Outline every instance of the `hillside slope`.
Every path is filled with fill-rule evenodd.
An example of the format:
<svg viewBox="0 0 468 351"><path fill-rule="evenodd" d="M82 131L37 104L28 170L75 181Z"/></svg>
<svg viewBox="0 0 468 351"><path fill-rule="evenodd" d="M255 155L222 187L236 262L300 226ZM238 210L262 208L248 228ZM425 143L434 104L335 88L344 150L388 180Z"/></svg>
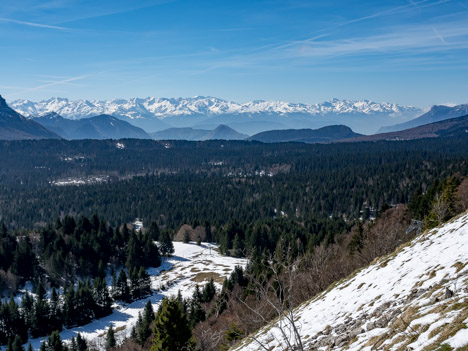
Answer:
<svg viewBox="0 0 468 351"><path fill-rule="evenodd" d="M381 133L391 132L403 130L416 127L427 124L445 120L458 117L463 116L468 114L468 104L463 104L461 105L453 106L435 105L427 112L418 117L411 120L407 122L398 124L391 126L382 127L378 132Z"/></svg>
<svg viewBox="0 0 468 351"><path fill-rule="evenodd" d="M468 212L452 220L441 227L436 228L417 237L391 254L378 259L374 263L332 286L326 291L298 308L295 316L305 350L438 350L440 345L445 345L440 350L465 350L468 343L468 256L466 247L468 243ZM263 328L255 336L263 345L249 337L234 349L238 350L285 350L285 345L277 323Z"/></svg>
<svg viewBox="0 0 468 351"><path fill-rule="evenodd" d="M224 280L236 266L245 266L248 261L244 259L222 256L217 250L217 246L209 243L203 243L199 246L194 243L173 242L175 251L172 257L165 258L161 266L157 268L148 268L147 271L150 276L152 289L152 294L140 300L125 304L120 302L114 305L114 310L111 315L95 320L83 326L69 328L60 332L61 339L68 342L79 333L87 340L93 350L106 350L106 335L108 328L112 325L116 332L115 336L118 343L120 344L131 335L131 331L138 319L138 313L142 313L147 300L151 301L153 308L157 310L163 298L177 295L179 291L185 299L191 296L197 284L204 285L213 277L217 289L220 289ZM33 349L39 350L44 337L30 339ZM110 285L110 275L107 279Z"/></svg>
<svg viewBox="0 0 468 351"><path fill-rule="evenodd" d="M344 142L369 141L394 140L411 140L425 138L450 137L466 134L468 129L468 115L460 117L449 119L424 125L400 131L391 132L358 137L350 139L342 140Z"/></svg>
<svg viewBox="0 0 468 351"><path fill-rule="evenodd" d="M33 121L26 118L9 107L4 99L0 95L0 140L14 140L37 139L61 139L58 135L47 129L41 125Z"/></svg>

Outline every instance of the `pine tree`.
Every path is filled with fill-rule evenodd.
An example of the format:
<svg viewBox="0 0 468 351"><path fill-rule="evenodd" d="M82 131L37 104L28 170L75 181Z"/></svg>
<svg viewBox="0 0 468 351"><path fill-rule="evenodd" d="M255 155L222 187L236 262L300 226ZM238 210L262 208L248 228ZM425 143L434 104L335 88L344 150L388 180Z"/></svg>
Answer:
<svg viewBox="0 0 468 351"><path fill-rule="evenodd" d="M136 324L132 330L131 334L131 338L137 343L141 345L143 345L144 341L142 338L140 338L143 322L142 316L140 312L139 311Z"/></svg>
<svg viewBox="0 0 468 351"><path fill-rule="evenodd" d="M64 345L62 341L58 331L54 331L49 337L47 343L47 351L67 351L67 347L65 346Z"/></svg>
<svg viewBox="0 0 468 351"><path fill-rule="evenodd" d="M153 241L157 241L159 237L160 233L160 231L156 221L151 221L150 225L148 228L147 234Z"/></svg>
<svg viewBox="0 0 468 351"><path fill-rule="evenodd" d="M151 293L151 282L150 277L146 271L143 267L140 267L140 269L138 273L139 295L141 297L145 296Z"/></svg>
<svg viewBox="0 0 468 351"><path fill-rule="evenodd" d="M192 298L190 302L190 312L189 314L192 325L193 326L202 321L205 320L205 312L201 305L201 304L203 297L198 284L196 284L195 290L192 296Z"/></svg>
<svg viewBox="0 0 468 351"><path fill-rule="evenodd" d="M33 309L31 319L31 335L34 337L42 336L46 335L52 331L52 330L49 324L49 318L50 308L47 300L43 298L44 295L40 294L40 289L38 289L39 294L37 296Z"/></svg>
<svg viewBox="0 0 468 351"><path fill-rule="evenodd" d="M211 278L209 282L204 286L202 293L202 302L205 303L211 302L216 294L216 288L214 284L213 278Z"/></svg>
<svg viewBox="0 0 468 351"><path fill-rule="evenodd" d="M163 351L186 350L190 350L195 348L195 343L192 334L190 324L177 299L172 298L166 299L165 298L162 303L155 322L153 333L154 333L153 344L150 351Z"/></svg>
<svg viewBox="0 0 468 351"><path fill-rule="evenodd" d="M49 318L52 330L61 330L62 328L62 321L61 317L62 315L62 311L60 305L59 297L57 292L55 288L53 288L50 301L50 309Z"/></svg>
<svg viewBox="0 0 468 351"><path fill-rule="evenodd" d="M115 333L113 328L112 325L111 325L108 330L106 336L106 350L108 350L115 347L116 345Z"/></svg>
<svg viewBox="0 0 468 351"><path fill-rule="evenodd" d="M213 241L211 227L210 223L207 221L205 221L205 228L206 236L205 238L206 242L211 243Z"/></svg>
<svg viewBox="0 0 468 351"><path fill-rule="evenodd" d="M122 269L119 274L118 281L117 279L116 291L114 295L114 299L119 300L126 302L130 302L130 289L128 285L127 279L127 275L124 269Z"/></svg>
<svg viewBox="0 0 468 351"><path fill-rule="evenodd" d="M71 345L70 343L69 351L78 351L78 347L77 346L75 337L73 336L71 340Z"/></svg>
<svg viewBox="0 0 468 351"><path fill-rule="evenodd" d="M82 337L80 333L79 332L76 339L77 349L79 351L86 351L88 350L88 346L86 340Z"/></svg>
<svg viewBox="0 0 468 351"><path fill-rule="evenodd" d="M12 344L12 346L11 351L25 351L23 346L22 345L23 343L21 337L18 335L16 335Z"/></svg>
<svg viewBox="0 0 468 351"><path fill-rule="evenodd" d="M93 298L95 302L96 306L95 313L96 317L99 318L106 316L112 312L111 303L112 305L112 300L109 293L106 282L104 279L98 277L94 279L93 286Z"/></svg>
<svg viewBox="0 0 468 351"><path fill-rule="evenodd" d="M130 294L132 299L135 300L140 298L140 294L141 294L138 276L138 272L136 267L134 267L129 271L130 277Z"/></svg>
<svg viewBox="0 0 468 351"><path fill-rule="evenodd" d="M151 323L154 321L155 317L153 308L150 300L148 300L145 306L143 314L141 326L138 332L139 336L140 341L142 346L151 334Z"/></svg>
<svg viewBox="0 0 468 351"><path fill-rule="evenodd" d="M171 239L168 232L167 231L163 231L160 235L159 240L159 250L162 256L169 256L173 254L174 252L174 247Z"/></svg>

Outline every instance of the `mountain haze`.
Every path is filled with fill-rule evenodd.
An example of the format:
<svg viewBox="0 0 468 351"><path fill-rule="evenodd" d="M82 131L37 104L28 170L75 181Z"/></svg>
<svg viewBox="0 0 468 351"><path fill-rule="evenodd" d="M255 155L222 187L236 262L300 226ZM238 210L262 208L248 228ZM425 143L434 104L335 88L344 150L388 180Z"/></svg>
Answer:
<svg viewBox="0 0 468 351"><path fill-rule="evenodd" d="M188 128L170 128L162 131L156 132L150 134L153 139L158 140L189 140L193 141L210 140L220 139L221 140L241 140L246 139L248 135L240 133L229 127L225 125L219 125L213 130L198 129Z"/></svg>
<svg viewBox="0 0 468 351"><path fill-rule="evenodd" d="M126 138L149 139L150 137L144 130L112 116L103 114L98 116L76 120L66 119L53 112L40 117L32 119L66 139L119 139Z"/></svg>

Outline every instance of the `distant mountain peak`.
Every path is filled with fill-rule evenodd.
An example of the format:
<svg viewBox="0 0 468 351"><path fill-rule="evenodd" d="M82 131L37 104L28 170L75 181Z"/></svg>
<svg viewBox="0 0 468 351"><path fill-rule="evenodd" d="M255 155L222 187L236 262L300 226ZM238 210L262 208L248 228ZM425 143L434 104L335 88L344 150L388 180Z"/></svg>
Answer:
<svg viewBox="0 0 468 351"><path fill-rule="evenodd" d="M455 106L439 105L435 105L430 108L430 110L416 118L404 123L402 123L391 126L382 127L379 131L381 133L399 131L416 127L420 126L449 119L463 116L468 114L468 104L461 104Z"/></svg>

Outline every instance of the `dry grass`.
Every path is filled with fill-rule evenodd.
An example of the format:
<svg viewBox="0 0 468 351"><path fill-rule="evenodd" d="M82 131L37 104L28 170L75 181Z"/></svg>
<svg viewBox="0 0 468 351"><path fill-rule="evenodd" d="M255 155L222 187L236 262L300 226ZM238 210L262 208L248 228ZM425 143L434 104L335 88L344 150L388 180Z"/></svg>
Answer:
<svg viewBox="0 0 468 351"><path fill-rule="evenodd" d="M223 277L217 273L211 272L203 272L199 273L191 279L193 281L199 283L211 281L209 280L212 279L216 282L222 284L224 280L224 277Z"/></svg>

